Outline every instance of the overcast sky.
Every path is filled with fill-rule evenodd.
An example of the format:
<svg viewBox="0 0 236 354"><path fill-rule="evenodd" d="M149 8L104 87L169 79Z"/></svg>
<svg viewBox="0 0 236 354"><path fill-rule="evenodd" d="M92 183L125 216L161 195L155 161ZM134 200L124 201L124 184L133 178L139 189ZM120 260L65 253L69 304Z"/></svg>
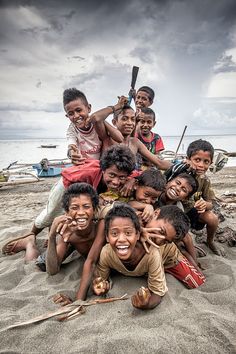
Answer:
<svg viewBox="0 0 236 354"><path fill-rule="evenodd" d="M130 87L131 73L133 64L140 67L137 86L148 85L155 90L156 95L153 107L158 117L156 131L161 135L179 135L188 124L187 134L223 134L236 133L236 0L187 0L157 1L153 0L105 1L74 1L70 0L24 1L5 1L0 1L0 60L1 64L0 99L0 138L64 137L68 122L64 114L62 103L62 93L65 88L75 87L83 91L92 105L94 111L105 106L115 104L118 95L127 94Z"/></svg>

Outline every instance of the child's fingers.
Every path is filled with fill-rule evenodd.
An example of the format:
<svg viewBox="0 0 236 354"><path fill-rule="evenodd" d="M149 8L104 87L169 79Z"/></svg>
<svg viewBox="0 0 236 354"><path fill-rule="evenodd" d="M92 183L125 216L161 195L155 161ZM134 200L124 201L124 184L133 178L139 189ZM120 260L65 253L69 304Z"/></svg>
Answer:
<svg viewBox="0 0 236 354"><path fill-rule="evenodd" d="M148 237L147 241L149 244L157 248L159 248L159 246L153 241L149 238Z"/></svg>
<svg viewBox="0 0 236 354"><path fill-rule="evenodd" d="M141 242L147 254L148 253L149 254L150 253L148 248L146 244L146 241L142 239L141 238Z"/></svg>

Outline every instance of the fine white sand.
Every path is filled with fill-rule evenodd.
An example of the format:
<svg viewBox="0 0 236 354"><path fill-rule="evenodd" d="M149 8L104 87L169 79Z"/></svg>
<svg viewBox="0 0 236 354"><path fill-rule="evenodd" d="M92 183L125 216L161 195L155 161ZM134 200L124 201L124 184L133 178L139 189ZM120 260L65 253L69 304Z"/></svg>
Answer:
<svg viewBox="0 0 236 354"><path fill-rule="evenodd" d="M54 310L59 307L52 302L51 297L60 291L74 297L79 281L83 264L83 259L76 260L62 267L58 275L50 276L38 270L34 263L24 264L23 258L24 252L9 256L0 256L0 300L1 311L0 334L0 353L110 353L213 353L236 353L236 247L231 248L224 244L217 244L228 252L225 258L214 255L203 245L208 255L199 261L205 267L206 283L198 289L188 290L171 275L167 275L167 282L169 290L158 307L148 311L141 311L133 308L129 300L105 304L100 304L88 307L85 314L66 322L59 322L53 318L39 323L9 330L8 326ZM55 183L56 179L48 179L35 184L0 189L1 200L0 227L0 247L8 240L22 234L29 229L35 217L44 206L51 186ZM235 192L236 178L236 168L226 168L211 177L218 197L225 191ZM115 275L110 296L120 296L126 293L130 295L139 287L146 284L145 278L127 278ZM222 226L227 225L236 230L236 216L235 209L236 203L231 203L231 208L221 209L226 218ZM47 235L46 229L38 238L38 247L43 251L43 242ZM89 299L94 298L90 292Z"/></svg>

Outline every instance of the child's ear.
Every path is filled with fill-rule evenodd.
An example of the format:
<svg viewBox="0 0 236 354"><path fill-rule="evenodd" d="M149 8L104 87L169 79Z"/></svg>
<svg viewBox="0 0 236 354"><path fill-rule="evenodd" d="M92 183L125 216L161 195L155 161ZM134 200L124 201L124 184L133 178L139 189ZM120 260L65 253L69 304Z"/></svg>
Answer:
<svg viewBox="0 0 236 354"><path fill-rule="evenodd" d="M107 243L109 243L109 239L107 235L106 238Z"/></svg>
<svg viewBox="0 0 236 354"><path fill-rule="evenodd" d="M136 232L137 240L141 239L140 238L140 232Z"/></svg>
<svg viewBox="0 0 236 354"><path fill-rule="evenodd" d="M138 186L138 181L136 179L133 187L134 190L136 190Z"/></svg>
<svg viewBox="0 0 236 354"><path fill-rule="evenodd" d="M112 123L115 127L116 125L116 123L117 121L113 116L112 121Z"/></svg>
<svg viewBox="0 0 236 354"><path fill-rule="evenodd" d="M153 122L153 128L156 124L156 121Z"/></svg>
<svg viewBox="0 0 236 354"><path fill-rule="evenodd" d="M91 104L88 104L88 112L90 113L91 112L91 108L92 108Z"/></svg>
<svg viewBox="0 0 236 354"><path fill-rule="evenodd" d="M160 212L160 208L158 209L156 209L155 212L155 218L156 220L159 216Z"/></svg>

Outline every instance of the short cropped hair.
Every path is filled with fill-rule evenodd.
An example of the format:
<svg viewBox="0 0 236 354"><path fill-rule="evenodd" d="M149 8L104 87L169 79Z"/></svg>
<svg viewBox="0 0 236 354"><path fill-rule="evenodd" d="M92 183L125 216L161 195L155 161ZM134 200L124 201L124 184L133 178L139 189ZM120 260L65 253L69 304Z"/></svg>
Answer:
<svg viewBox="0 0 236 354"><path fill-rule="evenodd" d="M125 105L120 109L114 112L113 117L114 120L117 120L119 115L127 110L131 109L131 110L135 111L134 110L130 105L127 104Z"/></svg>
<svg viewBox="0 0 236 354"><path fill-rule="evenodd" d="M157 219L163 219L168 222L172 225L176 232L175 240L182 240L187 233L188 233L190 226L190 222L188 217L181 209L174 205L167 205L160 208L160 212L158 216L157 215Z"/></svg>
<svg viewBox="0 0 236 354"><path fill-rule="evenodd" d="M88 105L88 103L87 99L85 95L82 91L80 91L75 88L71 88L64 90L63 95L63 103L64 107L69 103L78 99L81 99L86 106Z"/></svg>
<svg viewBox="0 0 236 354"><path fill-rule="evenodd" d="M103 172L104 171L111 166L115 165L119 171L123 171L128 173L128 176L135 168L135 157L131 150L126 146L122 144L117 144L112 146L103 153L100 160L100 166Z"/></svg>
<svg viewBox="0 0 236 354"><path fill-rule="evenodd" d="M112 209L110 209L106 215L105 220L105 236L108 236L110 225L113 220L118 217L124 218L128 218L132 221L133 225L135 228L136 232L141 232L141 228L138 216L136 214L135 210L130 206L125 203L116 202Z"/></svg>
<svg viewBox="0 0 236 354"><path fill-rule="evenodd" d="M156 118L155 116L155 113L151 108L147 107L143 107L139 110L145 114L152 116L154 123Z"/></svg>
<svg viewBox="0 0 236 354"><path fill-rule="evenodd" d="M200 150L204 151L205 152L209 152L210 154L211 160L213 160L214 154L214 149L211 143L205 140L199 139L190 143L187 149L187 158L189 158L189 159L194 155Z"/></svg>
<svg viewBox="0 0 236 354"><path fill-rule="evenodd" d="M146 170L140 175L136 178L137 181L139 186L143 186L150 187L158 191L164 191L166 184L166 180L164 176L160 171L155 168L152 167L152 168Z"/></svg>
<svg viewBox="0 0 236 354"><path fill-rule="evenodd" d="M188 173L181 173L177 175L176 176L169 180L169 182L177 178L182 178L186 180L192 189L193 190L189 193L188 197L190 197L197 192L199 185L199 184L195 177L192 175Z"/></svg>
<svg viewBox="0 0 236 354"><path fill-rule="evenodd" d="M152 103L154 99L155 95L155 93L153 89L147 86L143 86L139 88L137 92L142 91L146 92L148 95L151 102Z"/></svg>
<svg viewBox="0 0 236 354"><path fill-rule="evenodd" d="M65 192L63 196L62 203L63 207L66 212L68 212L72 198L80 196L82 194L88 195L91 199L94 211L97 207L99 202L99 198L97 193L93 188L92 186L88 184L83 182L84 183L74 183L69 186L69 187Z"/></svg>

